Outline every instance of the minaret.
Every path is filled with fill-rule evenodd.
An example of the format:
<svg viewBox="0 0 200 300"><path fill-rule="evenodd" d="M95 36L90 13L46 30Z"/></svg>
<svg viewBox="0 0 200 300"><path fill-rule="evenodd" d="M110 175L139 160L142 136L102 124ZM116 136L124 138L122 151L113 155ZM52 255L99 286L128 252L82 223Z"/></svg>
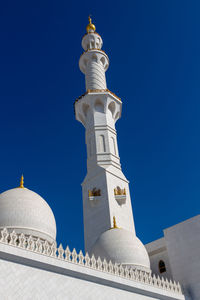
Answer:
<svg viewBox="0 0 200 300"><path fill-rule="evenodd" d="M109 59L105 52L101 50L103 42L101 36L97 33L94 25L89 16L89 23L87 27L87 33L83 36L82 45L84 51L79 60L79 67L85 76L86 88L85 94L78 98L75 103L75 111L76 119L82 123L85 128L85 139L87 147L87 174L82 184L84 221L84 228L85 250L89 252L96 241L102 233L113 227L113 216L117 223L117 226L131 232L135 237L135 230L128 181L122 172L117 142L117 133L115 127L116 121L121 117L122 103L121 99L107 89L106 78L105 73L109 66Z"/></svg>

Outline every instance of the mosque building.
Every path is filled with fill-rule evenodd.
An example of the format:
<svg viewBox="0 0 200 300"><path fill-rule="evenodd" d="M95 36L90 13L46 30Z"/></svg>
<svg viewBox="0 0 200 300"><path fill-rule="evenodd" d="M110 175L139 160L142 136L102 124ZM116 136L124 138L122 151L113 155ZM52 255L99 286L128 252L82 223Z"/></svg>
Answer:
<svg viewBox="0 0 200 300"><path fill-rule="evenodd" d="M86 92L75 101L75 117L85 128L85 137L87 148L87 173L82 185L85 252L71 251L68 246L64 250L61 243L58 247L56 241L56 223L52 210L43 198L24 186L23 175L19 187L0 193L0 299L40 299L45 300L61 299L78 300L82 299L91 300L123 300L162 300L200 300L200 215L197 216L164 230L164 236L160 239L144 245L136 235L129 188L129 183L122 171L120 162L115 125L116 121L121 117L122 107L122 100L107 88L105 73L109 66L109 59L107 55L102 49L103 42L89 16L89 23L86 28L86 33L81 40L84 51L80 58L79 63L80 70L85 76Z"/></svg>

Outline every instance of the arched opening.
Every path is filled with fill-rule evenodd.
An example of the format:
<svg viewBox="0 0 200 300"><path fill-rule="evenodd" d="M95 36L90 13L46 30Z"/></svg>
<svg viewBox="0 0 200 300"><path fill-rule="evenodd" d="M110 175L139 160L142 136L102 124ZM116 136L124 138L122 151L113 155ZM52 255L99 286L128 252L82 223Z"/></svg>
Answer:
<svg viewBox="0 0 200 300"><path fill-rule="evenodd" d="M115 104L116 103L112 102L108 105L108 109L111 111L112 115L113 116L115 112Z"/></svg>
<svg viewBox="0 0 200 300"><path fill-rule="evenodd" d="M102 62L102 63L104 67L105 62L105 58L103 57L99 60Z"/></svg>
<svg viewBox="0 0 200 300"><path fill-rule="evenodd" d="M166 268L165 264L163 260L160 260L159 263L159 272L162 273L166 272Z"/></svg>
<svg viewBox="0 0 200 300"><path fill-rule="evenodd" d="M96 41L96 48L99 48L100 46L100 40L97 36Z"/></svg>
<svg viewBox="0 0 200 300"><path fill-rule="evenodd" d="M104 111L104 106L102 102L100 101L102 100L97 99L95 103L95 109L98 113L99 112L103 113Z"/></svg>
<svg viewBox="0 0 200 300"><path fill-rule="evenodd" d="M98 62L98 59L96 55L94 54L93 53L92 60L93 61Z"/></svg>

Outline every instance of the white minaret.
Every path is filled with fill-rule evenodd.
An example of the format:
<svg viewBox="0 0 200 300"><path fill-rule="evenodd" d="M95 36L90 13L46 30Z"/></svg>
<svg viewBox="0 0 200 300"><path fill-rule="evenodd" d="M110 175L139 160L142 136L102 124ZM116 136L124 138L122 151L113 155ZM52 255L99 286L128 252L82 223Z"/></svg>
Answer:
<svg viewBox="0 0 200 300"><path fill-rule="evenodd" d="M79 63L80 70L85 74L86 86L86 93L75 102L75 109L76 119L82 123L86 130L87 160L87 174L82 184L83 194L84 224L85 250L89 252L92 246L100 235L102 233L112 227L113 223L113 217L116 216L116 221L118 226L135 233L128 181L122 172L120 162L117 143L117 135L115 127L115 122L121 117L122 103L120 98L107 89L105 73L109 66L109 59L105 52L101 50L103 42L101 36L95 31L95 27L91 22L91 18L89 18L89 23L87 27L87 31L82 40L82 46L84 51L80 58Z"/></svg>
<svg viewBox="0 0 200 300"><path fill-rule="evenodd" d="M107 89L105 73L109 66L109 59L105 52L101 50L103 42L101 36L95 31L95 27L91 22L90 16L87 31L82 40L82 46L84 51L80 58L79 63L80 70L84 73L86 82L86 90L85 94L78 98L75 103L75 111L76 119L82 123L86 130L85 138L87 147L87 174L82 184L83 198L84 226L84 230L85 250L110 259L123 263L129 262L149 268L149 260L145 249L141 242L136 238L129 188L129 183L122 171L120 161L117 142L117 135L115 127L115 122L121 117L122 103L121 99ZM117 239L117 244L129 244L119 246L123 248L114 247L114 252L118 249L118 253L107 255L107 251L113 253L112 248ZM117 228L121 230L108 230L112 228ZM102 249L99 254L100 247ZM126 250L130 248L129 252ZM113 225L113 219L115 224Z"/></svg>

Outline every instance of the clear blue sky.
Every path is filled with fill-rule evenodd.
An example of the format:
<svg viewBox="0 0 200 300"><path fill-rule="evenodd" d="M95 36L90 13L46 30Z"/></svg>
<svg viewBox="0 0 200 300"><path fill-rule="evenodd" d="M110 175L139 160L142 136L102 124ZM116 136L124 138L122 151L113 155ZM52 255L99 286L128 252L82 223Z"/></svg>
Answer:
<svg viewBox="0 0 200 300"><path fill-rule="evenodd" d="M144 243L161 237L163 229L198 214L200 207L200 135L200 34L200 1L173 0L97 1L12 1L1 1L0 14L0 101L1 105L0 124L0 171L1 175L0 188L1 192L19 185L20 175L24 174L26 186L43 196L51 207L56 217L58 233L58 241L78 249L83 248L83 226L81 184L86 173L86 151L83 126L75 120L73 108L74 100L85 92L84 77L78 67L78 61L82 52L81 39L85 32L88 14L92 14L95 25L104 42L103 48L110 58L110 69L106 72L108 88L123 99L123 114L117 125L119 149L123 171L129 180L137 234Z"/></svg>

